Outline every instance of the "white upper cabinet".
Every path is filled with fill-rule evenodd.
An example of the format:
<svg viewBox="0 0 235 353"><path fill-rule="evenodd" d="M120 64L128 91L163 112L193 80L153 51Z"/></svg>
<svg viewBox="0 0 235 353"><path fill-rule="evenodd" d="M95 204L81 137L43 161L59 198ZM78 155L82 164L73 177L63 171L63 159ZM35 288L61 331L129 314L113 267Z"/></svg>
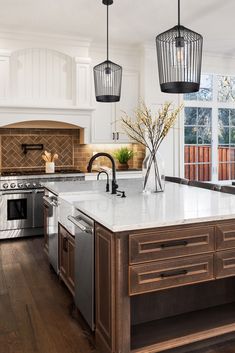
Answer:
<svg viewBox="0 0 235 353"><path fill-rule="evenodd" d="M139 71L124 70L122 80L122 90L120 102L116 103L96 103L95 111L93 114L93 130L92 143L128 143L132 142L124 132L122 128L120 119L124 112L125 112L132 117L134 116L134 111L138 104L140 87L139 86Z"/></svg>
<svg viewBox="0 0 235 353"><path fill-rule="evenodd" d="M92 142L95 143L113 143L115 138L114 131L115 133L115 104L113 103L97 103L96 108L93 114L92 123Z"/></svg>
<svg viewBox="0 0 235 353"><path fill-rule="evenodd" d="M9 93L9 88L10 68L10 53L6 51L0 51L0 99L1 101L5 101L8 99Z"/></svg>

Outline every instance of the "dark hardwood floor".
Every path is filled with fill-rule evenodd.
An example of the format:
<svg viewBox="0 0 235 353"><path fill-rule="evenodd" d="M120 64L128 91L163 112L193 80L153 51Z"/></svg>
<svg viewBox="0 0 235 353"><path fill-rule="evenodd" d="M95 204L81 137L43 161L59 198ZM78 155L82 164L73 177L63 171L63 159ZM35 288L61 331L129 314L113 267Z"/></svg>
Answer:
<svg viewBox="0 0 235 353"><path fill-rule="evenodd" d="M89 338L76 319L71 315L72 311L72 300L71 296L63 284L59 282L57 277L49 267L43 248L43 242L42 238L32 238L25 240L0 241L0 353L78 353L95 352Z"/></svg>
<svg viewBox="0 0 235 353"><path fill-rule="evenodd" d="M82 326L72 315L72 308L73 302L70 294L62 283L61 284L52 270L50 270L46 256L43 250L43 238L31 238L22 240L0 241L0 353L98 353L92 344L91 339ZM235 341L231 341L227 343L219 344L190 353L235 353Z"/></svg>

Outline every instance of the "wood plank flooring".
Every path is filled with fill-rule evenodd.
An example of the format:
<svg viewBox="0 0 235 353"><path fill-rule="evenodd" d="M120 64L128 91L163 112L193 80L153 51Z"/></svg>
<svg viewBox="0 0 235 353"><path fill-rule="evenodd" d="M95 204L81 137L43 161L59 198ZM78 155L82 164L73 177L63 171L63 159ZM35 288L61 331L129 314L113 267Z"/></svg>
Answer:
<svg viewBox="0 0 235 353"><path fill-rule="evenodd" d="M25 240L0 241L0 353L92 353L96 352L90 341L89 337L77 321L71 315L73 302L70 294L62 283L59 282L57 277L54 272L50 270L46 256L43 250L43 242L41 238L32 238Z"/></svg>
<svg viewBox="0 0 235 353"><path fill-rule="evenodd" d="M62 283L59 282L57 277L54 272L50 270L46 256L43 250L43 238L31 238L27 239L6 241L0 241L0 353L98 353L92 344L91 338L83 328L81 324L71 315L73 302L70 294ZM190 353L235 353L235 341L231 341L227 343L219 344Z"/></svg>

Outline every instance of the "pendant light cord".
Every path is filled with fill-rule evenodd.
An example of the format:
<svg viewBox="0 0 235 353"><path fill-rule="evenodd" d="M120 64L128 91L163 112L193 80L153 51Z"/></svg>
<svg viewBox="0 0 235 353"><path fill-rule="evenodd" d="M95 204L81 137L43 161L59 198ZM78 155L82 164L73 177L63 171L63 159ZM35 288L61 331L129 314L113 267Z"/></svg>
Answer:
<svg viewBox="0 0 235 353"><path fill-rule="evenodd" d="M109 6L107 1L107 62L109 59Z"/></svg>
<svg viewBox="0 0 235 353"><path fill-rule="evenodd" d="M178 26L180 26L180 0L178 0Z"/></svg>

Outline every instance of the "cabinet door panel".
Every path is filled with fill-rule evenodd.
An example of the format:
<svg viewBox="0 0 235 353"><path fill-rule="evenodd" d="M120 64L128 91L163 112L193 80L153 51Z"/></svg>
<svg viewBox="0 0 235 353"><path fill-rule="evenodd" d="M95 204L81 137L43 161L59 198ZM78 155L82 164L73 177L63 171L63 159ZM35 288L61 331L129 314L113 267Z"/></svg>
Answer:
<svg viewBox="0 0 235 353"><path fill-rule="evenodd" d="M68 242L68 271L67 275L68 283L72 292L74 292L75 285L74 280L75 282L75 260L74 256L75 250L74 240L69 239Z"/></svg>
<svg viewBox="0 0 235 353"><path fill-rule="evenodd" d="M134 111L138 105L139 97L139 75L138 71L124 71L122 81L122 90L120 102L116 104L116 126L117 138L117 142L130 142L129 137L124 133L120 119L124 112L125 112L134 119Z"/></svg>
<svg viewBox="0 0 235 353"><path fill-rule="evenodd" d="M68 270L68 241L67 236L63 229L63 228L60 227L59 237L60 241L59 240L60 247L59 245L60 252L59 256L60 262L60 275L65 279L66 279Z"/></svg>
<svg viewBox="0 0 235 353"><path fill-rule="evenodd" d="M93 115L92 122L92 142L95 143L112 143L114 142L113 138L113 134L115 130L115 116L114 118L115 110L115 104L113 103L105 104L107 103L97 103L96 105L96 109Z"/></svg>
<svg viewBox="0 0 235 353"><path fill-rule="evenodd" d="M48 208L45 204L43 208L44 225L44 248L47 253L48 253L49 242L48 231L48 219L49 215L48 212Z"/></svg>
<svg viewBox="0 0 235 353"><path fill-rule="evenodd" d="M114 352L115 323L114 310L115 297L114 290L114 281L115 277L114 268L114 238L112 233L100 226L96 226L96 239L95 237L96 249L95 269L96 277L96 323L96 341L100 347L102 352Z"/></svg>

